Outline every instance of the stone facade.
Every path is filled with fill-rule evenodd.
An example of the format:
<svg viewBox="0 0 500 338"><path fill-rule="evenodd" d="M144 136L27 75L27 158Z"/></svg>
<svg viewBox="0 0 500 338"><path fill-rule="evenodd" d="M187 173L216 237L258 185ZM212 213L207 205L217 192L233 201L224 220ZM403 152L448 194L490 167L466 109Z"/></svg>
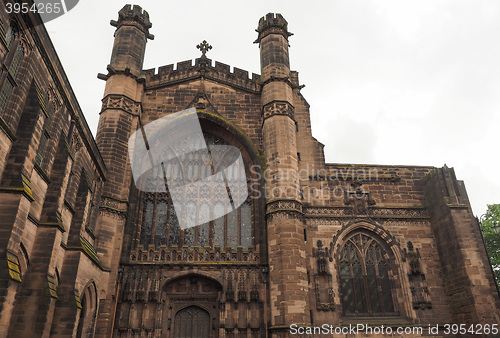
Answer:
<svg viewBox="0 0 500 338"><path fill-rule="evenodd" d="M202 57L150 70L142 69L147 41L153 39L148 13L137 6L126 5L111 24L117 29L108 73L97 76L106 82L97 136L93 138L40 18L31 14L8 16L0 10L0 54L3 63L0 77L0 336L59 337L289 337L293 328L317 327L326 324L336 327L363 324L412 328L437 326L443 335L447 324L498 324L500 302L476 218L472 214L463 182L456 179L452 168L324 163L323 145L312 136L308 102L302 97L298 73L290 70L288 49L290 34L286 20L280 14L268 14L257 23L257 41L261 54L261 76L208 59L209 45L201 43ZM243 205L224 216L190 230L175 231L176 219L168 194L143 192L134 185L128 150L128 139L133 133L161 117L195 106L207 143L232 145L240 150L245 166L249 196Z"/></svg>

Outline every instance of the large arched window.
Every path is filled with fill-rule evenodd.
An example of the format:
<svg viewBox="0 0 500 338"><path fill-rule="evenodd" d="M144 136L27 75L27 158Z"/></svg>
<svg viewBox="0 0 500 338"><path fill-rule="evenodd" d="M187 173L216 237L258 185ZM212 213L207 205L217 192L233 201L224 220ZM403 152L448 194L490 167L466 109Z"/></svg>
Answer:
<svg viewBox="0 0 500 338"><path fill-rule="evenodd" d="M19 27L13 22L5 34L5 41L9 49L9 53L5 57L3 61L5 67L7 67L7 71L5 75L0 76L0 81L2 82L2 86L0 90L0 117L2 117L6 112L7 105L12 92L17 85L16 80L25 52L23 45L20 42Z"/></svg>
<svg viewBox="0 0 500 338"><path fill-rule="evenodd" d="M340 284L341 298L343 309L345 315L364 316L384 315L395 314L391 288L391 284L389 278L390 265L389 256L384 247L377 239L363 232L358 232L347 238L340 254Z"/></svg>
<svg viewBox="0 0 500 338"><path fill-rule="evenodd" d="M155 190L148 187L142 193L142 203L140 209L142 216L139 226L139 244L146 248L152 243L157 248L165 244L170 250L174 245L178 248L185 246L192 248L197 245L202 248L219 246L223 248L229 246L236 250L239 245L246 251L250 245L254 245L254 236L252 226L252 207L250 195L243 204L235 208L228 206L220 197L228 193L215 191L211 193L213 187L208 184L199 189L207 189L209 193L200 194L201 198L194 196L189 197L181 210L176 210L168 192L145 192ZM182 176L183 180L192 182L202 180L214 174L216 164L212 162L212 159L203 157L197 153L190 153L182 156L183 165L168 163L164 168L167 180ZM225 173L225 179L228 183L235 182L246 182L245 169L237 167ZM211 212L223 216L183 230L181 229L179 219L184 218L188 224L199 224L198 220L213 217L207 217ZM211 134L204 134L206 143L209 149L213 145L228 145L223 139Z"/></svg>

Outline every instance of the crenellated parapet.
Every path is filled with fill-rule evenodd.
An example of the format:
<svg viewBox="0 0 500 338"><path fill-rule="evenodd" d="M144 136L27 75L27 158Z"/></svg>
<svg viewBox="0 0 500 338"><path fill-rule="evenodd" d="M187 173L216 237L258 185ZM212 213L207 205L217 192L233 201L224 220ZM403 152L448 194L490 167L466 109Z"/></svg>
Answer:
<svg viewBox="0 0 500 338"><path fill-rule="evenodd" d="M150 21L148 12L142 9L140 6L127 4L118 12L119 16L118 21L114 20L110 20L110 24L118 29L124 25L135 25L140 27L145 33L148 39L154 39L153 35L149 34L148 30L152 27L152 23Z"/></svg>
<svg viewBox="0 0 500 338"><path fill-rule="evenodd" d="M212 60L205 58L197 58L194 63L190 60L177 63L176 65L172 64L160 67L156 73L154 69L145 70L146 80L146 90L170 86L179 83L203 77L207 79L247 91L254 93L259 93L261 89L260 76L252 72L251 79L247 71L234 67L232 72L229 65L217 61L212 66Z"/></svg>
<svg viewBox="0 0 500 338"><path fill-rule="evenodd" d="M254 43L260 43L262 39L266 36L270 34L280 34L284 36L287 41L289 36L294 35L288 31L288 24L281 14L277 13L276 14L272 13L268 13L267 15L263 17L259 20L258 27L256 30L259 34L257 39Z"/></svg>

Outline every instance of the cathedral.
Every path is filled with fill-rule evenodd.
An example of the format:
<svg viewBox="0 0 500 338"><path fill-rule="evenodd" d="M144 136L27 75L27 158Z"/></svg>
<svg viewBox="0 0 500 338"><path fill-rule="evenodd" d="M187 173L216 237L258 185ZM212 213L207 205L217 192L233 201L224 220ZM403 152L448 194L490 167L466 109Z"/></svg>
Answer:
<svg viewBox="0 0 500 338"><path fill-rule="evenodd" d="M39 14L7 14L4 1L0 6L0 205L0 337L310 337L490 335L498 336L500 300L477 221L473 215L464 184L449 167L375 165L326 163L322 143L313 137L308 102L303 98L298 72L289 68L289 25L282 15L269 13L257 21L256 42L260 50L261 74L255 74L209 59L210 44L200 42L198 58L152 69L142 69L147 43L154 39L148 13L138 6L125 5L111 23L115 42L106 74L98 74L98 80L106 82L97 134L94 139ZM148 174L146 154L182 138L183 122L147 141L148 126L186 110L195 116L202 150L209 150L209 158L199 152L178 153L179 162L161 165L160 180L138 184L134 165L138 162ZM129 147L133 135L144 135L146 156L138 160ZM181 188L188 194L195 183L206 193L180 203L173 194ZM215 149L237 149L238 160L220 165ZM216 174L223 178L221 189L205 182ZM173 185L175 177L183 177L187 186Z"/></svg>

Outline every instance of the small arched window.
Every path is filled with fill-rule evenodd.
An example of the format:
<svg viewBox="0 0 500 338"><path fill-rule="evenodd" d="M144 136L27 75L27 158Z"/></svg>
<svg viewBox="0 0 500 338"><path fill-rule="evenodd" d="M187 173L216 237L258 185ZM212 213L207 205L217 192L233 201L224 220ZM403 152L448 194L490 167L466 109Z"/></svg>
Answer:
<svg viewBox="0 0 500 338"><path fill-rule="evenodd" d="M201 198L193 192L186 192L194 195L187 198L187 202L182 206L182 210L176 210L168 192L142 192L142 218L139 230L139 243L145 247L153 243L157 247L165 244L169 248L186 246L190 248L197 246L201 248L219 246L223 249L229 245L235 251L239 245L246 251L250 245L254 245L254 238L252 226L252 207L250 198L234 209L230 209L218 196L227 196L227 191L210 193L213 188L208 182L206 186L201 186L200 191L210 191L200 194ZM198 157L198 153L189 153L183 159L184 167L174 163L168 163L165 167L165 175L167 179L179 177L186 181L193 182L198 182L214 174L214 164L210 158ZM232 182L239 183L246 180L244 167L226 171L225 178L229 184ZM228 145L223 139L211 134L205 134L205 141L209 149L213 145ZM196 226L182 230L180 226L179 217L183 217L186 224L199 224ZM209 217L212 211L215 215L224 215L217 218ZM199 220L207 219L213 219L200 224ZM240 196L232 196L238 200ZM150 186L145 190L151 190Z"/></svg>
<svg viewBox="0 0 500 338"><path fill-rule="evenodd" d="M35 161L37 165L41 166L47 162L47 146L49 141L51 137L51 128L53 120L53 116L55 111L55 105L53 102L49 102L49 96L43 94L41 88L36 84L36 88L39 100L40 106L44 113L45 119L42 130L42 134L40 140Z"/></svg>
<svg viewBox="0 0 500 338"><path fill-rule="evenodd" d="M389 273L391 266L388 253L377 239L363 232L358 232L348 237L341 251L340 258L340 283L341 299L343 307L344 315L363 316L386 315L395 314L392 295L391 284L389 277Z"/></svg>

